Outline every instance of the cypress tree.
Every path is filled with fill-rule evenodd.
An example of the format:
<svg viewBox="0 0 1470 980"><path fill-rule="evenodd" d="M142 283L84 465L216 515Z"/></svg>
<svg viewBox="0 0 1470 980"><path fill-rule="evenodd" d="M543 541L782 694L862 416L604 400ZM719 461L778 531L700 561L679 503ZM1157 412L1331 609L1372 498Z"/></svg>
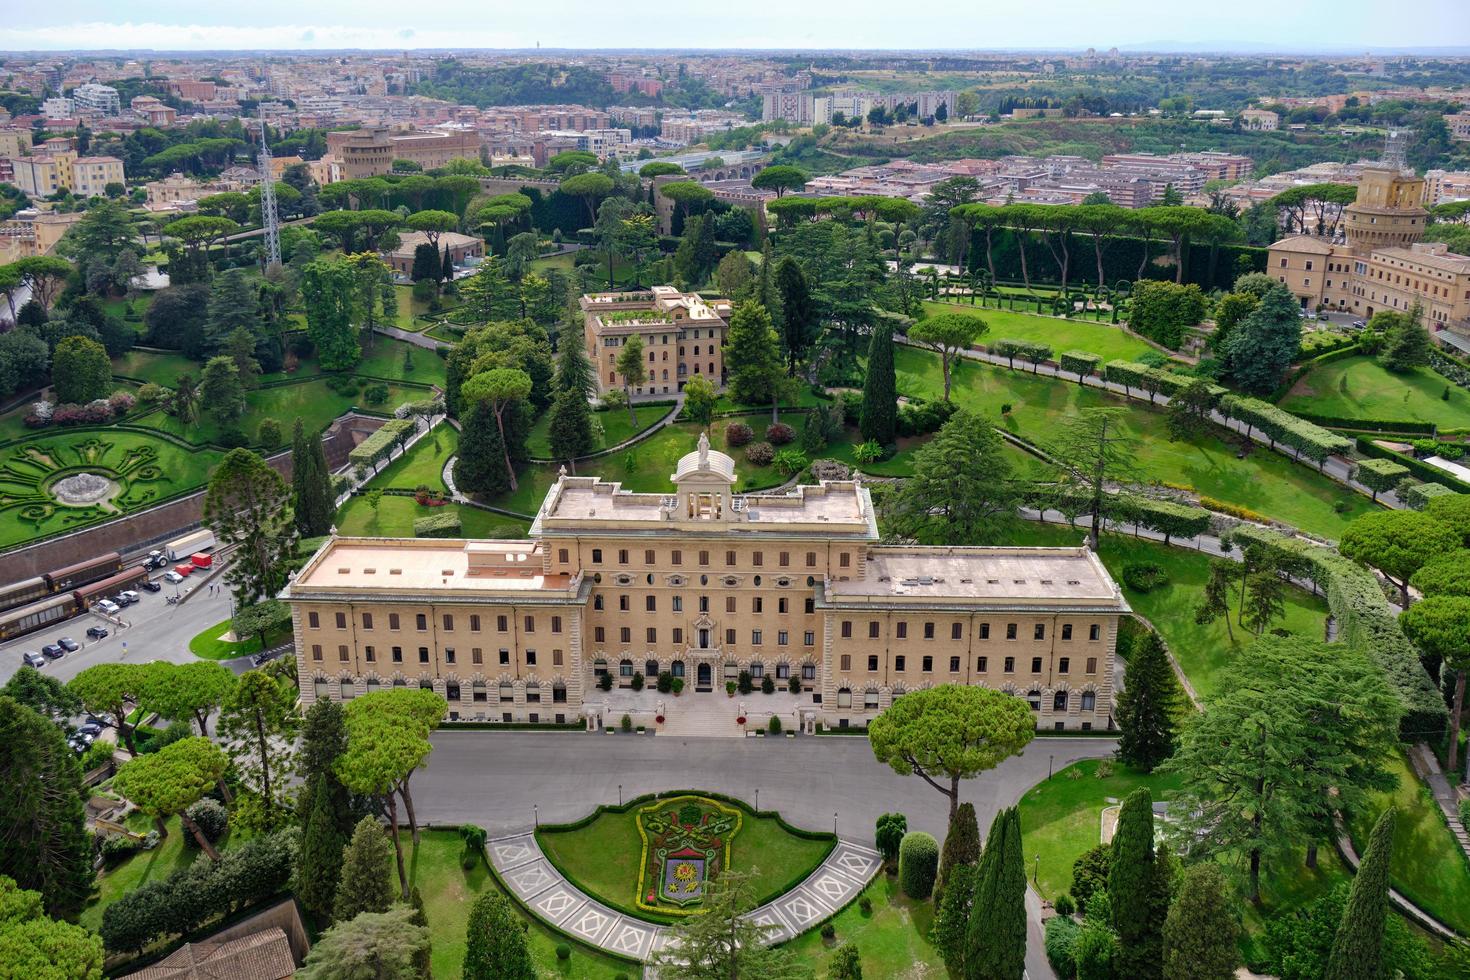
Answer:
<svg viewBox="0 0 1470 980"><path fill-rule="evenodd" d="M591 409L582 391L557 391L552 407L549 428L551 454L554 459L566 460L575 473L575 458L590 453L594 447L594 438Z"/></svg>
<svg viewBox="0 0 1470 980"><path fill-rule="evenodd" d="M446 281L452 281L454 276L454 271L452 258L450 249L446 247L443 254L443 260L440 274L440 278Z"/></svg>
<svg viewBox="0 0 1470 980"><path fill-rule="evenodd" d="M944 895L950 874L957 866L974 864L980 857L980 842L977 819L973 804L965 802L958 807L951 821L943 844L934 896L936 908L942 907Z"/></svg>
<svg viewBox="0 0 1470 980"><path fill-rule="evenodd" d="M339 922L345 922L364 912L386 912L398 896L393 870L394 848L387 834L374 817L367 816L358 823L344 852L340 878L335 899L334 916Z"/></svg>
<svg viewBox="0 0 1470 980"><path fill-rule="evenodd" d="M332 791L326 779L318 778L309 805L302 808L307 814L297 862L295 892L303 907L320 920L330 916L341 876L346 838L341 834L333 808Z"/></svg>
<svg viewBox="0 0 1470 980"><path fill-rule="evenodd" d="M1174 753L1176 745L1175 711L1179 696L1179 687L1160 636L1150 631L1137 642L1127 665L1124 689L1118 698L1117 715L1121 731L1117 752L1122 762L1149 773Z"/></svg>
<svg viewBox="0 0 1470 980"><path fill-rule="evenodd" d="M488 401L482 401L471 409L464 421L454 475L456 485L461 491L495 496L509 489L508 477L505 469L503 445L492 407Z"/></svg>
<svg viewBox="0 0 1470 980"><path fill-rule="evenodd" d="M335 510L325 456L319 439L309 439L305 434L303 422L298 416L293 427L292 462L292 480L296 501L294 516L298 532L303 537L315 537L328 533L332 525Z"/></svg>
<svg viewBox="0 0 1470 980"><path fill-rule="evenodd" d="M980 862L979 879L971 912L964 968L965 980L1019 980L1024 970L1026 940L1025 875L1018 810L1011 808L997 815Z"/></svg>
<svg viewBox="0 0 1470 980"><path fill-rule="evenodd" d="M897 400L892 331L885 319L873 327L869 349L867 369L859 420L862 438L887 447L895 442L897 423Z"/></svg>
<svg viewBox="0 0 1470 980"><path fill-rule="evenodd" d="M414 952L413 964L422 980L431 980L432 976L431 962L432 956L432 945L424 900L416 884L410 889L409 904L413 910L409 921L423 928L430 936L430 940Z"/></svg>
<svg viewBox="0 0 1470 980"><path fill-rule="evenodd" d="M578 331L564 330L561 336L555 385L558 390L571 390L580 392L585 398L595 393L596 389L592 367L582 342L579 324Z"/></svg>
<svg viewBox="0 0 1470 980"><path fill-rule="evenodd" d="M342 703L324 698L314 703L304 715L301 749L298 757L303 789L301 812L304 830L310 818L311 803L315 797L315 784L319 779L328 786L335 827L345 840L353 831L350 794L339 780L333 768L337 759L346 749L345 723Z"/></svg>
<svg viewBox="0 0 1470 980"><path fill-rule="evenodd" d="M505 897L496 892L486 892L478 897L471 909L467 929L467 943L463 971L463 980L535 980L536 975L527 944L525 927L515 914Z"/></svg>
<svg viewBox="0 0 1470 980"><path fill-rule="evenodd" d="M966 957L967 929L973 905L979 865L962 863L954 866L949 871L933 927L933 941L952 977L963 977Z"/></svg>
<svg viewBox="0 0 1470 980"><path fill-rule="evenodd" d="M438 256L433 246L426 242L421 242L415 249L410 278L416 282L424 280L437 281L440 275L441 267Z"/></svg>
<svg viewBox="0 0 1470 980"><path fill-rule="evenodd" d="M1161 877L1157 874L1153 841L1154 831L1151 793L1146 786L1131 792L1122 804L1113 841L1108 884L1114 929L1120 940L1117 962L1120 975L1143 980L1162 976L1162 929L1167 910L1167 894L1160 895Z"/></svg>
<svg viewBox="0 0 1470 980"><path fill-rule="evenodd" d="M1166 980L1232 980L1239 961L1237 942L1239 927L1228 883L1224 873L1215 862L1206 861L1188 867L1183 873L1178 893L1171 905L1163 927L1163 974Z"/></svg>
<svg viewBox="0 0 1470 980"><path fill-rule="evenodd" d="M1388 906L1390 870L1395 822L1395 809L1389 808L1380 817L1373 829L1366 852L1351 885L1346 907L1334 938L1325 975L1336 980L1375 980L1384 975L1384 937Z"/></svg>

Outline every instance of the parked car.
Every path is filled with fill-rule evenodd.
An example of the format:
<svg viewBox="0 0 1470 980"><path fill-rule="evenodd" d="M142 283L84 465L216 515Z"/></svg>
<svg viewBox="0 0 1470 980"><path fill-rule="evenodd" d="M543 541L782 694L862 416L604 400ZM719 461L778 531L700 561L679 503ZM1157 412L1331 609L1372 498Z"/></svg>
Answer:
<svg viewBox="0 0 1470 980"><path fill-rule="evenodd" d="M1362 328L1366 327L1366 321L1360 319L1352 322L1352 326L1356 328Z"/></svg>
<svg viewBox="0 0 1470 980"><path fill-rule="evenodd" d="M52 659L59 659L64 656L65 651L59 644L48 644L43 646L41 651L45 657Z"/></svg>
<svg viewBox="0 0 1470 980"><path fill-rule="evenodd" d="M105 638L110 635L106 628L98 626L91 626L86 631L86 635L89 639L98 640Z"/></svg>
<svg viewBox="0 0 1470 980"><path fill-rule="evenodd" d="M177 584L183 582L183 576L174 570L170 570L163 575L164 579L171 584Z"/></svg>
<svg viewBox="0 0 1470 980"><path fill-rule="evenodd" d="M268 662L277 658L279 653L264 651L251 656L251 662L252 666L259 667Z"/></svg>
<svg viewBox="0 0 1470 980"><path fill-rule="evenodd" d="M58 640L59 645L68 652L77 652L82 646L71 638L67 637L63 637Z"/></svg>
<svg viewBox="0 0 1470 980"><path fill-rule="evenodd" d="M131 590L127 590L118 594L118 601L125 601L126 605L136 604L140 601L141 597L138 592Z"/></svg>
<svg viewBox="0 0 1470 980"><path fill-rule="evenodd" d="M23 653L23 660L25 664L34 668L40 668L44 666L47 661L40 654L34 651L27 651Z"/></svg>
<svg viewBox="0 0 1470 980"><path fill-rule="evenodd" d="M104 726L100 723L93 719L90 719L78 727L77 733L84 734L94 738L104 730Z"/></svg>
<svg viewBox="0 0 1470 980"><path fill-rule="evenodd" d="M120 606L112 600L104 599L95 603L96 608L109 615L116 615L120 610Z"/></svg>
<svg viewBox="0 0 1470 980"><path fill-rule="evenodd" d="M150 580L146 580L139 584L141 588L151 593L156 593L161 591L162 585L156 581Z"/></svg>

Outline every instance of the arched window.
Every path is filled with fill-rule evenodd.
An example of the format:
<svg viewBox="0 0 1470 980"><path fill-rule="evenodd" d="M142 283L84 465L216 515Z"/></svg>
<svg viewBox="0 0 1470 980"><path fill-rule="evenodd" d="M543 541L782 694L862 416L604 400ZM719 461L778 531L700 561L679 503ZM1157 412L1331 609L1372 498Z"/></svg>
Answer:
<svg viewBox="0 0 1470 980"><path fill-rule="evenodd" d="M1039 711L1041 707L1041 693L1037 690L1032 690L1027 693L1026 698L1030 706L1033 711Z"/></svg>
<svg viewBox="0 0 1470 980"><path fill-rule="evenodd" d="M1053 710L1059 712L1066 712L1068 703L1068 695L1066 691L1058 691L1054 693L1053 704Z"/></svg>
<svg viewBox="0 0 1470 980"><path fill-rule="evenodd" d="M370 694L377 692L380 687L380 681L376 678L370 678L366 683L366 691Z"/></svg>
<svg viewBox="0 0 1470 980"><path fill-rule="evenodd" d="M422 677L419 682L419 689L433 691L433 683L432 679L426 677Z"/></svg>
<svg viewBox="0 0 1470 980"><path fill-rule="evenodd" d="M527 703L540 703L541 699L540 687L539 682L531 681L526 684L525 693Z"/></svg>
<svg viewBox="0 0 1470 980"><path fill-rule="evenodd" d="M329 683L325 678L316 678L314 684L315 695L318 700L324 700L330 698Z"/></svg>
<svg viewBox="0 0 1470 980"><path fill-rule="evenodd" d="M488 699L487 684L483 681L474 681L472 684L472 700L475 702L486 702Z"/></svg>
<svg viewBox="0 0 1470 980"><path fill-rule="evenodd" d="M393 687L397 688L400 687L406 687L406 680L401 677L394 679L393 683Z"/></svg>
<svg viewBox="0 0 1470 980"><path fill-rule="evenodd" d="M657 660L648 660L645 664L644 674L646 678L656 678L659 673L659 665Z"/></svg>
<svg viewBox="0 0 1470 980"><path fill-rule="evenodd" d="M1096 694L1091 691L1084 691L1081 696L1081 710L1086 711L1090 711L1095 710L1096 704Z"/></svg>
<svg viewBox="0 0 1470 980"><path fill-rule="evenodd" d="M675 660L671 666L671 670L672 676L681 678L685 676L685 663L681 660Z"/></svg>
<svg viewBox="0 0 1470 980"><path fill-rule="evenodd" d="M837 693L837 704L838 708L850 708L852 705L852 693L850 689L845 687L839 689Z"/></svg>
<svg viewBox="0 0 1470 980"><path fill-rule="evenodd" d="M728 661L724 664L723 671L724 680L738 680L739 668L737 663L732 661Z"/></svg>
<svg viewBox="0 0 1470 980"><path fill-rule="evenodd" d="M554 682L552 690L554 703L566 703L566 685L562 682L558 681Z"/></svg>
<svg viewBox="0 0 1470 980"><path fill-rule="evenodd" d="M459 701L461 697L461 688L458 680L450 680L446 682L446 698L451 701Z"/></svg>
<svg viewBox="0 0 1470 980"><path fill-rule="evenodd" d="M753 679L760 680L764 675L764 665L758 661L750 665L750 674Z"/></svg>
<svg viewBox="0 0 1470 980"><path fill-rule="evenodd" d="M804 664L801 669L801 676L804 681L813 681L816 677L814 664Z"/></svg>
<svg viewBox="0 0 1470 980"><path fill-rule="evenodd" d="M342 700L349 700L353 698L354 694L354 687L353 682L349 679L342 679L339 684L339 695Z"/></svg>
<svg viewBox="0 0 1470 980"><path fill-rule="evenodd" d="M607 662L604 658L599 658L594 661L594 675L599 677L607 673Z"/></svg>
<svg viewBox="0 0 1470 980"><path fill-rule="evenodd" d="M623 678L631 678L633 671L633 665L631 660L627 659L622 659L619 664L619 676Z"/></svg>
<svg viewBox="0 0 1470 980"><path fill-rule="evenodd" d="M776 678L782 680L790 679L790 665L787 663L779 663L776 667Z"/></svg>
<svg viewBox="0 0 1470 980"><path fill-rule="evenodd" d="M514 700L514 691L513 684L508 682L502 682L499 686L499 700L502 702L510 702Z"/></svg>
<svg viewBox="0 0 1470 980"><path fill-rule="evenodd" d="M879 702L879 692L875 689L869 689L864 692L864 710L877 709Z"/></svg>

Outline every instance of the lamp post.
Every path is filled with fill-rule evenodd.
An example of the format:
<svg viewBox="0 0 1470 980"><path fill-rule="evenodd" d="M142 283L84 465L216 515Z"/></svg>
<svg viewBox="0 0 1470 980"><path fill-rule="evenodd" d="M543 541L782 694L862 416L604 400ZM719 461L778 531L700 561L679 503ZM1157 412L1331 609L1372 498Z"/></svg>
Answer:
<svg viewBox="0 0 1470 980"><path fill-rule="evenodd" d="M539 830L539 805L533 803L533 819L535 827Z"/></svg>
<svg viewBox="0 0 1470 980"><path fill-rule="evenodd" d="M620 808L623 804L622 784L618 784L619 804Z"/></svg>
<svg viewBox="0 0 1470 980"><path fill-rule="evenodd" d="M1049 755L1048 775L1047 779L1050 780L1052 777L1053 771L1054 755Z"/></svg>
<svg viewBox="0 0 1470 980"><path fill-rule="evenodd" d="M1033 883L1034 885L1038 883L1039 871L1039 854L1035 856L1035 860L1033 874Z"/></svg>
<svg viewBox="0 0 1470 980"><path fill-rule="evenodd" d="M759 790L758 786L755 790L755 808L758 813L759 811Z"/></svg>
<svg viewBox="0 0 1470 980"><path fill-rule="evenodd" d="M833 831L835 837L837 834L838 812L834 811L833 817L834 825L834 829Z"/></svg>

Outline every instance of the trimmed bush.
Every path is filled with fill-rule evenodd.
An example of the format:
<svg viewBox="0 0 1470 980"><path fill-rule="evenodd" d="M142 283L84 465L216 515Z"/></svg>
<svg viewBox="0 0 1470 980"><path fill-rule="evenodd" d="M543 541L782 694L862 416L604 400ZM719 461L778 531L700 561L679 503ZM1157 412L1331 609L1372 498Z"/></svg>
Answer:
<svg viewBox="0 0 1470 980"><path fill-rule="evenodd" d="M458 511L446 510L424 517L415 519L413 523L414 536L421 538L462 538L462 525Z"/></svg>
<svg viewBox="0 0 1470 980"><path fill-rule="evenodd" d="M1045 928L1044 947L1049 964L1061 980L1070 980L1077 975L1074 955L1075 944L1079 926L1070 916L1060 914L1047 921Z"/></svg>
<svg viewBox="0 0 1470 980"><path fill-rule="evenodd" d="M1146 593L1168 584L1169 578L1162 566L1152 562L1126 562L1122 569L1122 579L1127 586L1137 591Z"/></svg>
<svg viewBox="0 0 1470 980"><path fill-rule="evenodd" d="M789 444L795 437L795 431L789 424L777 422L768 426L765 431L765 440L776 446Z"/></svg>
<svg viewBox="0 0 1470 980"><path fill-rule="evenodd" d="M394 419L386 422L357 446L348 453L348 462L355 466L371 467L389 455L395 446L412 435L416 428L416 422L406 419Z"/></svg>
<svg viewBox="0 0 1470 980"><path fill-rule="evenodd" d="M763 694L773 694L775 691L775 684L774 680L770 674L766 674L762 676L761 685L761 689Z"/></svg>
<svg viewBox="0 0 1470 980"><path fill-rule="evenodd" d="M571 947L565 943L559 943L555 948L555 952L556 956L559 961L566 961L570 959L571 955Z"/></svg>
<svg viewBox="0 0 1470 980"><path fill-rule="evenodd" d="M781 734L782 730L782 724L779 716L773 714L769 720L767 731L773 735Z"/></svg>
<svg viewBox="0 0 1470 980"><path fill-rule="evenodd" d="M903 836L899 849L899 882L905 894L915 900L926 900L932 892L937 872L939 849L937 842L933 836L921 831L910 831Z"/></svg>
<svg viewBox="0 0 1470 980"><path fill-rule="evenodd" d="M1455 495L1455 491L1445 486L1435 483L1424 483L1413 486L1401 495L1404 503L1413 510L1424 510L1429 501L1437 497Z"/></svg>
<svg viewBox="0 0 1470 980"><path fill-rule="evenodd" d="M747 445L753 437L753 433L749 425L736 422L728 425L725 430L725 438L727 446L735 448Z"/></svg>
<svg viewBox="0 0 1470 980"><path fill-rule="evenodd" d="M1062 371L1083 376L1093 375L1102 361L1101 356L1090 352L1073 350L1061 353L1059 357L1059 366Z"/></svg>
<svg viewBox="0 0 1470 980"><path fill-rule="evenodd" d="M775 454L774 447L768 442L756 442L747 446L745 450L746 459L754 465L759 466L769 465L773 461Z"/></svg>
<svg viewBox="0 0 1470 980"><path fill-rule="evenodd" d="M1065 916L1071 916L1075 910L1075 904L1070 895L1066 893L1061 893L1052 904L1058 915Z"/></svg>
<svg viewBox="0 0 1470 980"><path fill-rule="evenodd" d="M186 815L197 824L204 835L211 843L217 843L227 830L229 819L228 811L221 803L208 796L197 801L186 809ZM185 833L183 837L185 846L197 848L199 844L192 833Z"/></svg>
<svg viewBox="0 0 1470 980"><path fill-rule="evenodd" d="M1373 497L1376 501L1378 493L1393 489L1403 478L1409 475L1409 468L1392 460L1372 458L1360 461L1356 466L1353 474L1355 479L1373 492Z"/></svg>
<svg viewBox="0 0 1470 980"><path fill-rule="evenodd" d="M1321 466L1329 455L1345 453L1353 447L1352 440L1257 399L1229 394L1221 398L1218 407L1219 411L1227 417L1241 421L1247 425L1247 436L1254 429L1259 429L1273 449L1278 442Z"/></svg>

